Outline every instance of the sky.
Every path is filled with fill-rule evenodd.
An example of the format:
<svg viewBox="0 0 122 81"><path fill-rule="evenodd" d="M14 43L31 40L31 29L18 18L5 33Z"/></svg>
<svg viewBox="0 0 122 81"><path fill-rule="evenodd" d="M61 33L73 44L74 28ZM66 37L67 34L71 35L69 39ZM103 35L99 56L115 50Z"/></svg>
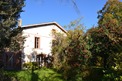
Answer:
<svg viewBox="0 0 122 81"><path fill-rule="evenodd" d="M86 30L92 27L92 26L96 26L98 21L97 16L98 16L97 12L102 9L105 4L107 0L75 0L80 13L78 13L77 9L74 7L72 2L70 1L72 0L26 0L25 5L26 6L22 9L25 11L21 13L22 25L38 24L42 23L51 22L56 22L62 26L63 28L63 26L67 26L70 22L75 20L79 18L82 18L80 23L83 24L83 27L84 25Z"/></svg>

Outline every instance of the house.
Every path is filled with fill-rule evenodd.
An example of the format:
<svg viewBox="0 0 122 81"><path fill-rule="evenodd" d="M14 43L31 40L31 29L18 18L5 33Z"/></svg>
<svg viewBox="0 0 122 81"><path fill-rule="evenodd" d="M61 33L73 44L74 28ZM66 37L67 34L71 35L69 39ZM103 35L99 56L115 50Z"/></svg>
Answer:
<svg viewBox="0 0 122 81"><path fill-rule="evenodd" d="M22 31L24 38L25 36L24 48L22 52L21 51L17 52L13 53L15 52L6 52L2 55L4 56L0 56L0 68L4 66L5 69L10 70L17 70L22 69L23 65L24 64L30 62L36 62L39 64L37 65L43 66L48 62L46 61L45 63L45 59L49 59L52 54L51 52L52 48L52 40L54 40L54 32L58 32L63 34L66 35L67 31L61 27L58 23L54 22L51 22L39 24L35 24L23 26L21 26L21 21L22 23L21 19L18 24L18 27L20 27L24 30Z"/></svg>
<svg viewBox="0 0 122 81"><path fill-rule="evenodd" d="M22 60L23 58L23 63L26 63L32 61L30 62L34 62L37 61L36 56L42 53L46 55L53 55L51 54L52 46L52 41L54 38L52 31L53 32L58 32L66 34L67 31L61 27L58 23L54 22L47 22L49 23L35 24L30 25L22 26L23 31L23 35L25 38L24 48L23 53ZM18 24L21 25L21 23Z"/></svg>

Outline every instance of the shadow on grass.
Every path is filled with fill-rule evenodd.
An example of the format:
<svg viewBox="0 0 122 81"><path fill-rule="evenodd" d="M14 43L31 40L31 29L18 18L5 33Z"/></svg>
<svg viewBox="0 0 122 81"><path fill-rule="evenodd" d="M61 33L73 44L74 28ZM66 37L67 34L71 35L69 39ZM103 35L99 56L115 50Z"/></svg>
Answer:
<svg viewBox="0 0 122 81"><path fill-rule="evenodd" d="M35 68L36 67L32 66L31 73L31 77L30 81L44 81L39 77L40 73L36 72L35 73ZM37 69L36 68L36 70L37 70ZM38 68L38 70L39 70L39 69ZM41 70L41 69L40 68L40 70Z"/></svg>
<svg viewBox="0 0 122 81"><path fill-rule="evenodd" d="M57 73L57 72L52 70L52 69L43 68L36 70L35 71L33 67L31 70L30 76L31 74L30 81L64 81L62 78L61 74Z"/></svg>
<svg viewBox="0 0 122 81"><path fill-rule="evenodd" d="M38 74L34 73L34 68L32 66L31 77L31 81L38 81L38 77L39 79Z"/></svg>

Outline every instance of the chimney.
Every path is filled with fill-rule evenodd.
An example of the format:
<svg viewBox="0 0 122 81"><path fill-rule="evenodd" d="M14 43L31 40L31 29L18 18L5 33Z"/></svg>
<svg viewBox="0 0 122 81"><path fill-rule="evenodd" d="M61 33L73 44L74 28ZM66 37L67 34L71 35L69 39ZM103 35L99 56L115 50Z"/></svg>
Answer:
<svg viewBox="0 0 122 81"><path fill-rule="evenodd" d="M22 25L22 19L19 19L18 22L18 27L21 27Z"/></svg>

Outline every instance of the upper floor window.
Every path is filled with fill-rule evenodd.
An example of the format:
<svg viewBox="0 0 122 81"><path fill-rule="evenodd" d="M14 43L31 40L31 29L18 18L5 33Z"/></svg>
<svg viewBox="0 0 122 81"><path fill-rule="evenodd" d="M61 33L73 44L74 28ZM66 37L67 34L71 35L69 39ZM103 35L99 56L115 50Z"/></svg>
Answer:
<svg viewBox="0 0 122 81"><path fill-rule="evenodd" d="M35 37L35 43L34 47L36 48L40 48L40 37Z"/></svg>

